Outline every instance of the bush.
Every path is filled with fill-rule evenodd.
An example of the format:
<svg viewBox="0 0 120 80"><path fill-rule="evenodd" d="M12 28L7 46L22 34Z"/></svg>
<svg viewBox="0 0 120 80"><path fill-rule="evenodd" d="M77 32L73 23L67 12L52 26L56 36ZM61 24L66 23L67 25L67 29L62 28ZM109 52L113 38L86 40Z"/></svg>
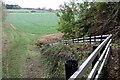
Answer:
<svg viewBox="0 0 120 80"><path fill-rule="evenodd" d="M46 65L47 71L49 75L49 77L54 78L63 78L65 74L64 71L65 71L63 65L64 67L64 61L68 60L69 58L70 60L70 48L68 46L60 44L52 46L46 45L42 48L41 53L43 55L44 59L44 63L48 64Z"/></svg>
<svg viewBox="0 0 120 80"><path fill-rule="evenodd" d="M80 44L62 45L64 44L55 44L57 45L49 46L51 45L46 45L42 48L41 53L44 60L45 66L46 64L47 71L49 75L50 78L65 78L65 69L64 62L68 60L73 59L79 61L81 63L83 62L83 58L84 59L88 56L82 52L81 51L83 50L80 50L80 46L83 46L83 43L82 45Z"/></svg>

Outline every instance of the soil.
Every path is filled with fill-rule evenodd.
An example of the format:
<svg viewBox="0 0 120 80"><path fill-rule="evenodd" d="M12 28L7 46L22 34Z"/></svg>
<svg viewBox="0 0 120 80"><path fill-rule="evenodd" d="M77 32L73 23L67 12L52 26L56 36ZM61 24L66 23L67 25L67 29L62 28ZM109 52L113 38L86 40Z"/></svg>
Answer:
<svg viewBox="0 0 120 80"><path fill-rule="evenodd" d="M108 78L113 78L118 80L119 74L119 57L118 52L120 52L120 50L114 49L113 48L112 53L110 56L108 64L108 71L109 69L108 74Z"/></svg>
<svg viewBox="0 0 120 80"><path fill-rule="evenodd" d="M120 78L119 65L120 65L119 60L120 62L119 57L120 50L118 49L112 49L112 53L110 54L108 62L105 73L104 77L108 80L119 80Z"/></svg>
<svg viewBox="0 0 120 80"><path fill-rule="evenodd" d="M11 27L15 30L16 30L16 27L12 24L10 24Z"/></svg>
<svg viewBox="0 0 120 80"><path fill-rule="evenodd" d="M62 36L64 34L62 33L54 33L50 34L44 34L41 36L47 37L58 36ZM34 36L35 35L42 35L40 34L36 34L32 33L34 34L30 34Z"/></svg>
<svg viewBox="0 0 120 80"><path fill-rule="evenodd" d="M36 46L34 46L30 49L31 53L34 52L38 51L35 55L35 53L31 54L29 54L26 58L26 78L46 78L47 77L47 73L45 69L44 64L43 64L41 59L41 55L38 49Z"/></svg>

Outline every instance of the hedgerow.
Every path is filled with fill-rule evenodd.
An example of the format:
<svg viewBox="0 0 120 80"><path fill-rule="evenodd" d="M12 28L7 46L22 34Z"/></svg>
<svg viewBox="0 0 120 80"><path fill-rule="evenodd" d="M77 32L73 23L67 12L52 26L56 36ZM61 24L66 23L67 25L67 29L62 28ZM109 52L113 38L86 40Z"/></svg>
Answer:
<svg viewBox="0 0 120 80"><path fill-rule="evenodd" d="M46 45L42 48L41 52L43 60L44 65L45 64L48 74L50 78L65 78L65 64L64 66L65 61L72 59L73 60L77 60L79 63L80 64L85 60L88 55L86 51L87 49L89 48L85 48L86 47L82 45L84 44L75 44L67 45L59 44L55 44L57 45L49 46L51 45ZM84 51L83 52L84 47L86 50ZM80 47L81 45L81 49Z"/></svg>

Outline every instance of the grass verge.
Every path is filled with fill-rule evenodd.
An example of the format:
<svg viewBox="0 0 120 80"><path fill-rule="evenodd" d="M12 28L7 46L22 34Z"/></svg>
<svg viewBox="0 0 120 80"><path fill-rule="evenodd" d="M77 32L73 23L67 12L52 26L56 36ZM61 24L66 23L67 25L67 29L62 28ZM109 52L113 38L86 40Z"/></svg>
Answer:
<svg viewBox="0 0 120 80"><path fill-rule="evenodd" d="M40 53L36 50L31 50L32 47L35 46L36 40L38 39L47 38L45 37L50 37L51 35L50 36L40 35L32 35L28 33L20 31L16 29L16 30L9 26L11 25L7 24L3 27L3 54L2 52L3 56L2 61L3 65L2 68L3 72L2 77L5 78L30 78L28 77L37 78L35 77L40 78L42 76L45 77L46 77L46 75L42 75L42 73L40 76L40 74L39 70L44 68L44 65L43 67L39 66L44 64L39 63L42 62L38 59L40 59ZM32 64L33 64L32 69L31 71L31 67L28 67ZM29 62L28 60L29 57ZM53 36L55 36L54 34ZM45 71L44 69L43 71ZM37 66L39 67L36 67Z"/></svg>

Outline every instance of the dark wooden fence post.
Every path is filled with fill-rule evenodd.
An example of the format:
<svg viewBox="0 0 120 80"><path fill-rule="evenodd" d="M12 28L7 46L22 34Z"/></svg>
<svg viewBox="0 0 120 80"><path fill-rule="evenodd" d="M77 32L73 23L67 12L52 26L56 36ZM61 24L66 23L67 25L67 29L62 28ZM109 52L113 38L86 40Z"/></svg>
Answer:
<svg viewBox="0 0 120 80"><path fill-rule="evenodd" d="M84 35L83 37L83 43L84 41Z"/></svg>
<svg viewBox="0 0 120 80"><path fill-rule="evenodd" d="M112 52L112 46L110 44L110 55Z"/></svg>
<svg viewBox="0 0 120 80"><path fill-rule="evenodd" d="M67 80L71 77L73 73L77 71L78 67L78 62L75 60L67 60L65 63L65 68L66 76L66 80Z"/></svg>
<svg viewBox="0 0 120 80"><path fill-rule="evenodd" d="M94 36L94 42L96 42L96 36Z"/></svg>
<svg viewBox="0 0 120 80"><path fill-rule="evenodd" d="M74 39L72 39L72 40L74 44Z"/></svg>
<svg viewBox="0 0 120 80"><path fill-rule="evenodd" d="M79 42L79 38L77 38L78 44Z"/></svg>
<svg viewBox="0 0 120 80"><path fill-rule="evenodd" d="M98 60L98 54L92 63L92 68L93 68L95 64ZM99 46L93 45L93 51Z"/></svg>
<svg viewBox="0 0 120 80"><path fill-rule="evenodd" d="M89 41L91 45L91 35L89 38L90 41Z"/></svg>
<svg viewBox="0 0 120 80"><path fill-rule="evenodd" d="M100 56L102 54L106 46L107 45L103 46L103 47L100 51Z"/></svg>
<svg viewBox="0 0 120 80"><path fill-rule="evenodd" d="M65 41L65 45L67 45L67 41Z"/></svg>
<svg viewBox="0 0 120 80"><path fill-rule="evenodd" d="M102 43L102 37L103 39L102 34L100 38L100 43Z"/></svg>

